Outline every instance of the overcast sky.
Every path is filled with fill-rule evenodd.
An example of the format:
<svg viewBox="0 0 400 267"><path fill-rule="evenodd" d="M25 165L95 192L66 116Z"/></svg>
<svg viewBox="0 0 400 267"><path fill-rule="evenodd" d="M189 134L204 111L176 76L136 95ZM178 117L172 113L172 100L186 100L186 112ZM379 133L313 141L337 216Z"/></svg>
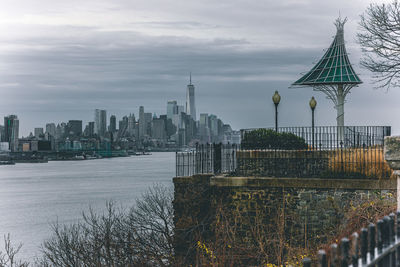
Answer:
<svg viewBox="0 0 400 267"><path fill-rule="evenodd" d="M309 100L313 95L317 100L316 125L336 125L336 111L331 103L322 93L313 92L311 88L289 89L290 84L311 68L329 46L336 31L333 21L340 15L349 17L345 27L345 39L351 62L364 83L349 94L345 108L345 125L392 125L394 133L400 133L400 104L400 88L394 88L387 92L381 89L375 89L370 79L371 74L359 66L361 51L355 39L360 15L371 2L366 0L338 0L334 1L308 0L256 0L197 0L148 0L144 1L126 0L2 0L0 12L0 115L17 114L20 119L20 133L25 136L36 127L44 127L47 122L57 123L71 119L81 119L85 122L93 120L95 108L107 109L108 115L115 114L119 120L124 115L134 112L137 117L139 105L145 106L145 111L165 115L167 100L176 100L184 106L186 85L191 70L196 88L197 113L213 113L236 129L254 127L272 126L274 122L273 106L271 98L276 89L283 96L279 108L280 126L302 126L311 124L311 112L308 105Z"/></svg>

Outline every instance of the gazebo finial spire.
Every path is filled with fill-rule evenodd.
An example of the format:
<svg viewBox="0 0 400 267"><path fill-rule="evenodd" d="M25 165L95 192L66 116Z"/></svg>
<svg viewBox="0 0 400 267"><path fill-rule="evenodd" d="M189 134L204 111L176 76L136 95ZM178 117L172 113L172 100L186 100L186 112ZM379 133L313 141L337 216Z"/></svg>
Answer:
<svg viewBox="0 0 400 267"><path fill-rule="evenodd" d="M340 12L339 10L339 17L335 20L334 24L336 27L338 32L339 31L343 31L344 27L344 25L347 21L347 17L346 16L343 20L341 17Z"/></svg>

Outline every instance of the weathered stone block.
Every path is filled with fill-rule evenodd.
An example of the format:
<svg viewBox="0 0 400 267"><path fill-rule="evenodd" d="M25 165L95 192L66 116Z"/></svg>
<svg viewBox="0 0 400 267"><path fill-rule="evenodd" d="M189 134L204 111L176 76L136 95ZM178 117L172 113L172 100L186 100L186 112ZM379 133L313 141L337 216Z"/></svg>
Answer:
<svg viewBox="0 0 400 267"><path fill-rule="evenodd" d="M384 156L390 167L395 170L400 170L400 136L387 136L386 138L385 136Z"/></svg>

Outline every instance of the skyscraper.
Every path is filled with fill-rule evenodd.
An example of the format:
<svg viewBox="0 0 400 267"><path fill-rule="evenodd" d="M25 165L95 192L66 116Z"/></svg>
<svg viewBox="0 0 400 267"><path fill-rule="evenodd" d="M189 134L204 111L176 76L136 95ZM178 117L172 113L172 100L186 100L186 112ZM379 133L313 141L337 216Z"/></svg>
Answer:
<svg viewBox="0 0 400 267"><path fill-rule="evenodd" d="M105 136L105 133L107 129L107 119L106 110L102 110L96 109L95 112L95 132L98 136L103 137Z"/></svg>
<svg viewBox="0 0 400 267"><path fill-rule="evenodd" d="M190 115L193 119L195 121L196 121L196 117L195 100L195 88L191 80L191 72L190 75L190 82L188 86L187 84L186 97L186 114Z"/></svg>
<svg viewBox="0 0 400 267"><path fill-rule="evenodd" d="M144 108L143 106L140 106L139 111L139 139L143 139L145 134L146 134L146 127L147 129L146 121L145 117Z"/></svg>
<svg viewBox="0 0 400 267"><path fill-rule="evenodd" d="M167 104L167 119L173 119L173 115L176 114L177 114L177 101L173 100L175 101L168 101Z"/></svg>
<svg viewBox="0 0 400 267"><path fill-rule="evenodd" d="M93 137L95 130L94 132L95 127L94 122L88 122L88 123L85 128L84 133L85 136L88 137Z"/></svg>
<svg viewBox="0 0 400 267"><path fill-rule="evenodd" d="M40 127L36 128L34 128L34 135L38 140L44 133L44 129Z"/></svg>
<svg viewBox="0 0 400 267"><path fill-rule="evenodd" d="M68 125L67 123L68 133L66 134L70 135L73 135L78 136L82 135L82 120L69 120Z"/></svg>
<svg viewBox="0 0 400 267"><path fill-rule="evenodd" d="M133 136L134 135L135 127L136 122L134 114L130 114L128 118L128 126L127 130L130 136Z"/></svg>
<svg viewBox="0 0 400 267"><path fill-rule="evenodd" d="M157 118L152 120L152 137L155 139L162 140L160 141L165 141L166 139L165 123L163 119L157 119Z"/></svg>
<svg viewBox="0 0 400 267"><path fill-rule="evenodd" d="M200 138L202 142L210 142L210 136L209 121L209 117L207 113L203 113L201 114L200 115L199 128L199 132Z"/></svg>
<svg viewBox="0 0 400 267"><path fill-rule="evenodd" d="M151 112L147 113L148 112L144 113L145 123L146 126L145 130L145 134L149 135L150 137L151 135L151 127L152 117L153 117Z"/></svg>
<svg viewBox="0 0 400 267"><path fill-rule="evenodd" d="M116 117L115 115L111 115L110 118L110 120L109 131L114 133L115 131L116 133Z"/></svg>
<svg viewBox="0 0 400 267"><path fill-rule="evenodd" d="M56 135L56 127L55 123L47 123L46 126L46 134L47 132L50 136L55 137Z"/></svg>
<svg viewBox="0 0 400 267"><path fill-rule="evenodd" d="M19 121L17 116L15 115L11 115L4 117L4 141L9 143L10 150L14 152L18 150L18 146L19 126Z"/></svg>

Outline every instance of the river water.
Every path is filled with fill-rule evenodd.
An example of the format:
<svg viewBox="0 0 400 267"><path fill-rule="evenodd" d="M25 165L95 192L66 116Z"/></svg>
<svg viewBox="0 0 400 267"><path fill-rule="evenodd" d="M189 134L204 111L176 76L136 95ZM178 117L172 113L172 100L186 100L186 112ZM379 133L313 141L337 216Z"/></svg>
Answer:
<svg viewBox="0 0 400 267"><path fill-rule="evenodd" d="M150 155L81 161L53 161L41 164L29 163L0 166L0 251L3 251L3 234L11 233L12 243L24 243L18 258L31 261L35 256L39 254L41 242L51 235L51 224L57 221L62 224L69 224L78 221L82 215L82 211L87 210L90 206L99 211L104 210L107 201L112 200L124 207L128 207L134 204L136 198L140 198L141 194L149 187L155 183L167 185L172 187L172 179L175 173L175 153L160 152Z"/></svg>

